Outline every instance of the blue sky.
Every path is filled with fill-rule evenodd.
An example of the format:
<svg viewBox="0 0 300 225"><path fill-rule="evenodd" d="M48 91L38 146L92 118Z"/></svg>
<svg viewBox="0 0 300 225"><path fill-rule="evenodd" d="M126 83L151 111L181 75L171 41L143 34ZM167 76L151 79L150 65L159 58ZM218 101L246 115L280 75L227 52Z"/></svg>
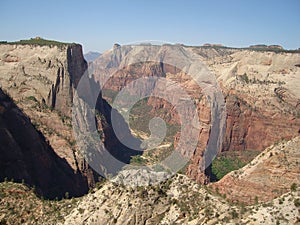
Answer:
<svg viewBox="0 0 300 225"><path fill-rule="evenodd" d="M300 48L300 0L294 0L243 0L213 0L209 1L159 0L144 1L140 0L125 1L76 1L56 1L34 1L0 0L0 40L6 40L11 41L40 36L45 38L69 42L77 42L82 44L85 52L93 50L102 52L111 48L114 43L125 44L131 42L147 40L158 40L167 42L182 43L190 45L201 45L205 43L221 43L228 46L240 47L255 44L279 44L288 49Z"/></svg>

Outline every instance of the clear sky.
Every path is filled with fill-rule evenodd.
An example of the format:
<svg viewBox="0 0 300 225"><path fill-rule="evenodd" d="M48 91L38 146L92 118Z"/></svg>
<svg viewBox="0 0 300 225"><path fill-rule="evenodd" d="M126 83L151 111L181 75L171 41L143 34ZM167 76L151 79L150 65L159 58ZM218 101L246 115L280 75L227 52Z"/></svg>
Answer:
<svg viewBox="0 0 300 225"><path fill-rule="evenodd" d="M105 1L98 0L93 1L75 0L70 1L58 0L41 1L33 0L24 1L10 0L0 0L0 40L14 41L39 36L44 38L68 42L77 42L82 44L85 52L92 50L102 52L111 48L114 43L125 44L131 42L147 40L156 40L175 43L182 43L190 45L201 45L205 43L221 43L228 46L239 47L255 44L278 44L288 49L300 48L300 0L208 0L204 1L172 0L153 0L145 1L141 0Z"/></svg>

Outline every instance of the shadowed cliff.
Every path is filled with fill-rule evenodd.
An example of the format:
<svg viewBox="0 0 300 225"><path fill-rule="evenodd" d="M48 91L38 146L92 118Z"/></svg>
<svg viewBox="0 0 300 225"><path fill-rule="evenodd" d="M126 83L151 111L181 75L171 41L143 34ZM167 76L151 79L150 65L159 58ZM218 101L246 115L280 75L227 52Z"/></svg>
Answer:
<svg viewBox="0 0 300 225"><path fill-rule="evenodd" d="M75 196L79 196L87 193L88 189L86 179L80 173L76 174L65 159L60 158L53 150L45 138L31 123L30 119L14 104L13 100L0 89L0 176L0 182L6 178L9 180L14 179L17 183L22 181L31 186L35 186L37 194L46 198L52 199L57 197L62 199L67 191L70 197Z"/></svg>

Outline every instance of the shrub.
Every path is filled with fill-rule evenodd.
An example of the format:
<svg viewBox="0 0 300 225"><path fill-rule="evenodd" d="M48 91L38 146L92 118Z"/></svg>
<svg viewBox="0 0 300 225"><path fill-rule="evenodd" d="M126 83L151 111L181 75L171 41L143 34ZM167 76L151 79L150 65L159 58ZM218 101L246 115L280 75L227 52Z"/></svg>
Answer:
<svg viewBox="0 0 300 225"><path fill-rule="evenodd" d="M84 210L85 209L79 208L78 209L79 213L82 214L83 214Z"/></svg>
<svg viewBox="0 0 300 225"><path fill-rule="evenodd" d="M34 38L33 38L26 40L22 40L14 42L1 42L0 44L12 44L29 45L36 45L45 46L43 45L52 46L56 46L71 45L75 45L75 43L65 43L57 41L52 40L48 40L38 37Z"/></svg>
<svg viewBox="0 0 300 225"><path fill-rule="evenodd" d="M259 200L258 202L258 196L255 196L255 204L258 204Z"/></svg>
<svg viewBox="0 0 300 225"><path fill-rule="evenodd" d="M26 99L32 101L37 102L37 99L33 96L29 96L27 97L26 98Z"/></svg>
<svg viewBox="0 0 300 225"><path fill-rule="evenodd" d="M139 155L135 155L137 156L132 156L130 161L132 164L143 165L148 161L141 156Z"/></svg>
<svg viewBox="0 0 300 225"><path fill-rule="evenodd" d="M298 198L294 200L294 204L296 207L300 207L300 199Z"/></svg>
<svg viewBox="0 0 300 225"><path fill-rule="evenodd" d="M241 74L241 78L244 82L249 83L249 79L246 73L245 72L242 76Z"/></svg>
<svg viewBox="0 0 300 225"><path fill-rule="evenodd" d="M297 185L298 184L294 183L290 186L292 187L290 188L292 192L295 192L297 189Z"/></svg>
<svg viewBox="0 0 300 225"><path fill-rule="evenodd" d="M238 214L234 209L231 213L231 215L233 219L238 218Z"/></svg>

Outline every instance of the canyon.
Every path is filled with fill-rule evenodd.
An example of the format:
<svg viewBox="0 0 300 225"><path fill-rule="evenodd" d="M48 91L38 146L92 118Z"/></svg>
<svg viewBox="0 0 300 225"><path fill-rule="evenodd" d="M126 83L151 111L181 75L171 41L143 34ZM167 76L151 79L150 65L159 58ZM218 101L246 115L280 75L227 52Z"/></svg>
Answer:
<svg viewBox="0 0 300 225"><path fill-rule="evenodd" d="M192 153L191 162L187 169L187 174L202 183L207 182L207 177L202 175L201 166L204 153L207 148L212 124L212 114L211 107L212 101L207 100L207 95L202 91L203 87L193 82L191 71L184 71L174 65L189 65L188 60L192 57L197 58L198 62L208 69L207 73L215 76L222 92L226 107L226 126L222 146L216 151L236 151L255 150L262 151L267 147L283 139L290 139L298 135L300 122L299 117L299 89L299 68L297 64L300 59L299 53L276 52L229 49L225 48L198 48L178 46L161 46L158 50L153 46L148 47L144 46L124 47L116 45L111 51L105 53L95 61L95 77L103 86L103 97L111 102L120 90L136 79L156 76L175 81L183 87L193 99L198 109L200 125L200 132L198 140L198 147ZM151 108L152 116L156 116L159 110L164 112L158 114L170 124L180 125L179 118L174 106L168 105L166 100L149 97L147 104ZM175 140L169 143L175 146L180 135L178 131ZM180 100L181 95L173 91L173 97ZM138 90L147 93L149 88L144 86ZM164 61L173 63L172 66ZM178 62L179 57L183 62ZM163 110L167 111L166 115ZM138 128L144 130L148 129Z"/></svg>
<svg viewBox="0 0 300 225"><path fill-rule="evenodd" d="M291 202L298 201L299 192L290 190L292 184L299 185L300 83L300 53L296 51L248 48L244 49L229 48L222 46L147 45L116 45L88 64L84 59L81 46L77 44L18 44L0 43L0 152L0 181L12 180L33 187L39 197L48 199L77 197L82 196L76 204L63 199L70 205L69 215L64 215L61 224L169 224L173 223L190 224L212 224L222 221L253 223L258 220L274 222L268 210L277 210L296 223L299 213ZM125 187L121 184L103 180L103 174L98 172L83 152L81 142L91 144L94 140L101 141L112 156L125 164L145 166L161 162L177 151L186 161L184 167L175 167L173 175L162 183L143 187ZM250 163L244 167L228 174L220 180L214 183L210 164L218 154L235 151L242 154L250 150L261 152L257 157L249 156ZM121 140L129 140L137 146L151 147L156 141L148 124L153 117L161 117L166 123L166 135L159 145L152 149L142 152L130 148ZM81 138L74 131L74 120L76 125L89 131L90 121L96 127L90 129L99 135L99 139ZM128 118L124 116L131 99L137 100ZM117 94L127 87L131 87L123 98ZM118 129L122 132L115 131L113 121L116 117ZM185 121L188 129L179 129ZM244 205L249 205L247 213L243 213ZM180 105L190 101L194 107L189 108L189 104ZM84 101L93 110L87 111ZM253 204L260 204L255 211ZM118 172L124 168L112 168ZM113 201L119 201L117 209ZM283 224L289 224L277 216ZM79 106L74 114L75 104ZM198 199L195 205L192 199ZM141 83L134 82L141 79Z"/></svg>

